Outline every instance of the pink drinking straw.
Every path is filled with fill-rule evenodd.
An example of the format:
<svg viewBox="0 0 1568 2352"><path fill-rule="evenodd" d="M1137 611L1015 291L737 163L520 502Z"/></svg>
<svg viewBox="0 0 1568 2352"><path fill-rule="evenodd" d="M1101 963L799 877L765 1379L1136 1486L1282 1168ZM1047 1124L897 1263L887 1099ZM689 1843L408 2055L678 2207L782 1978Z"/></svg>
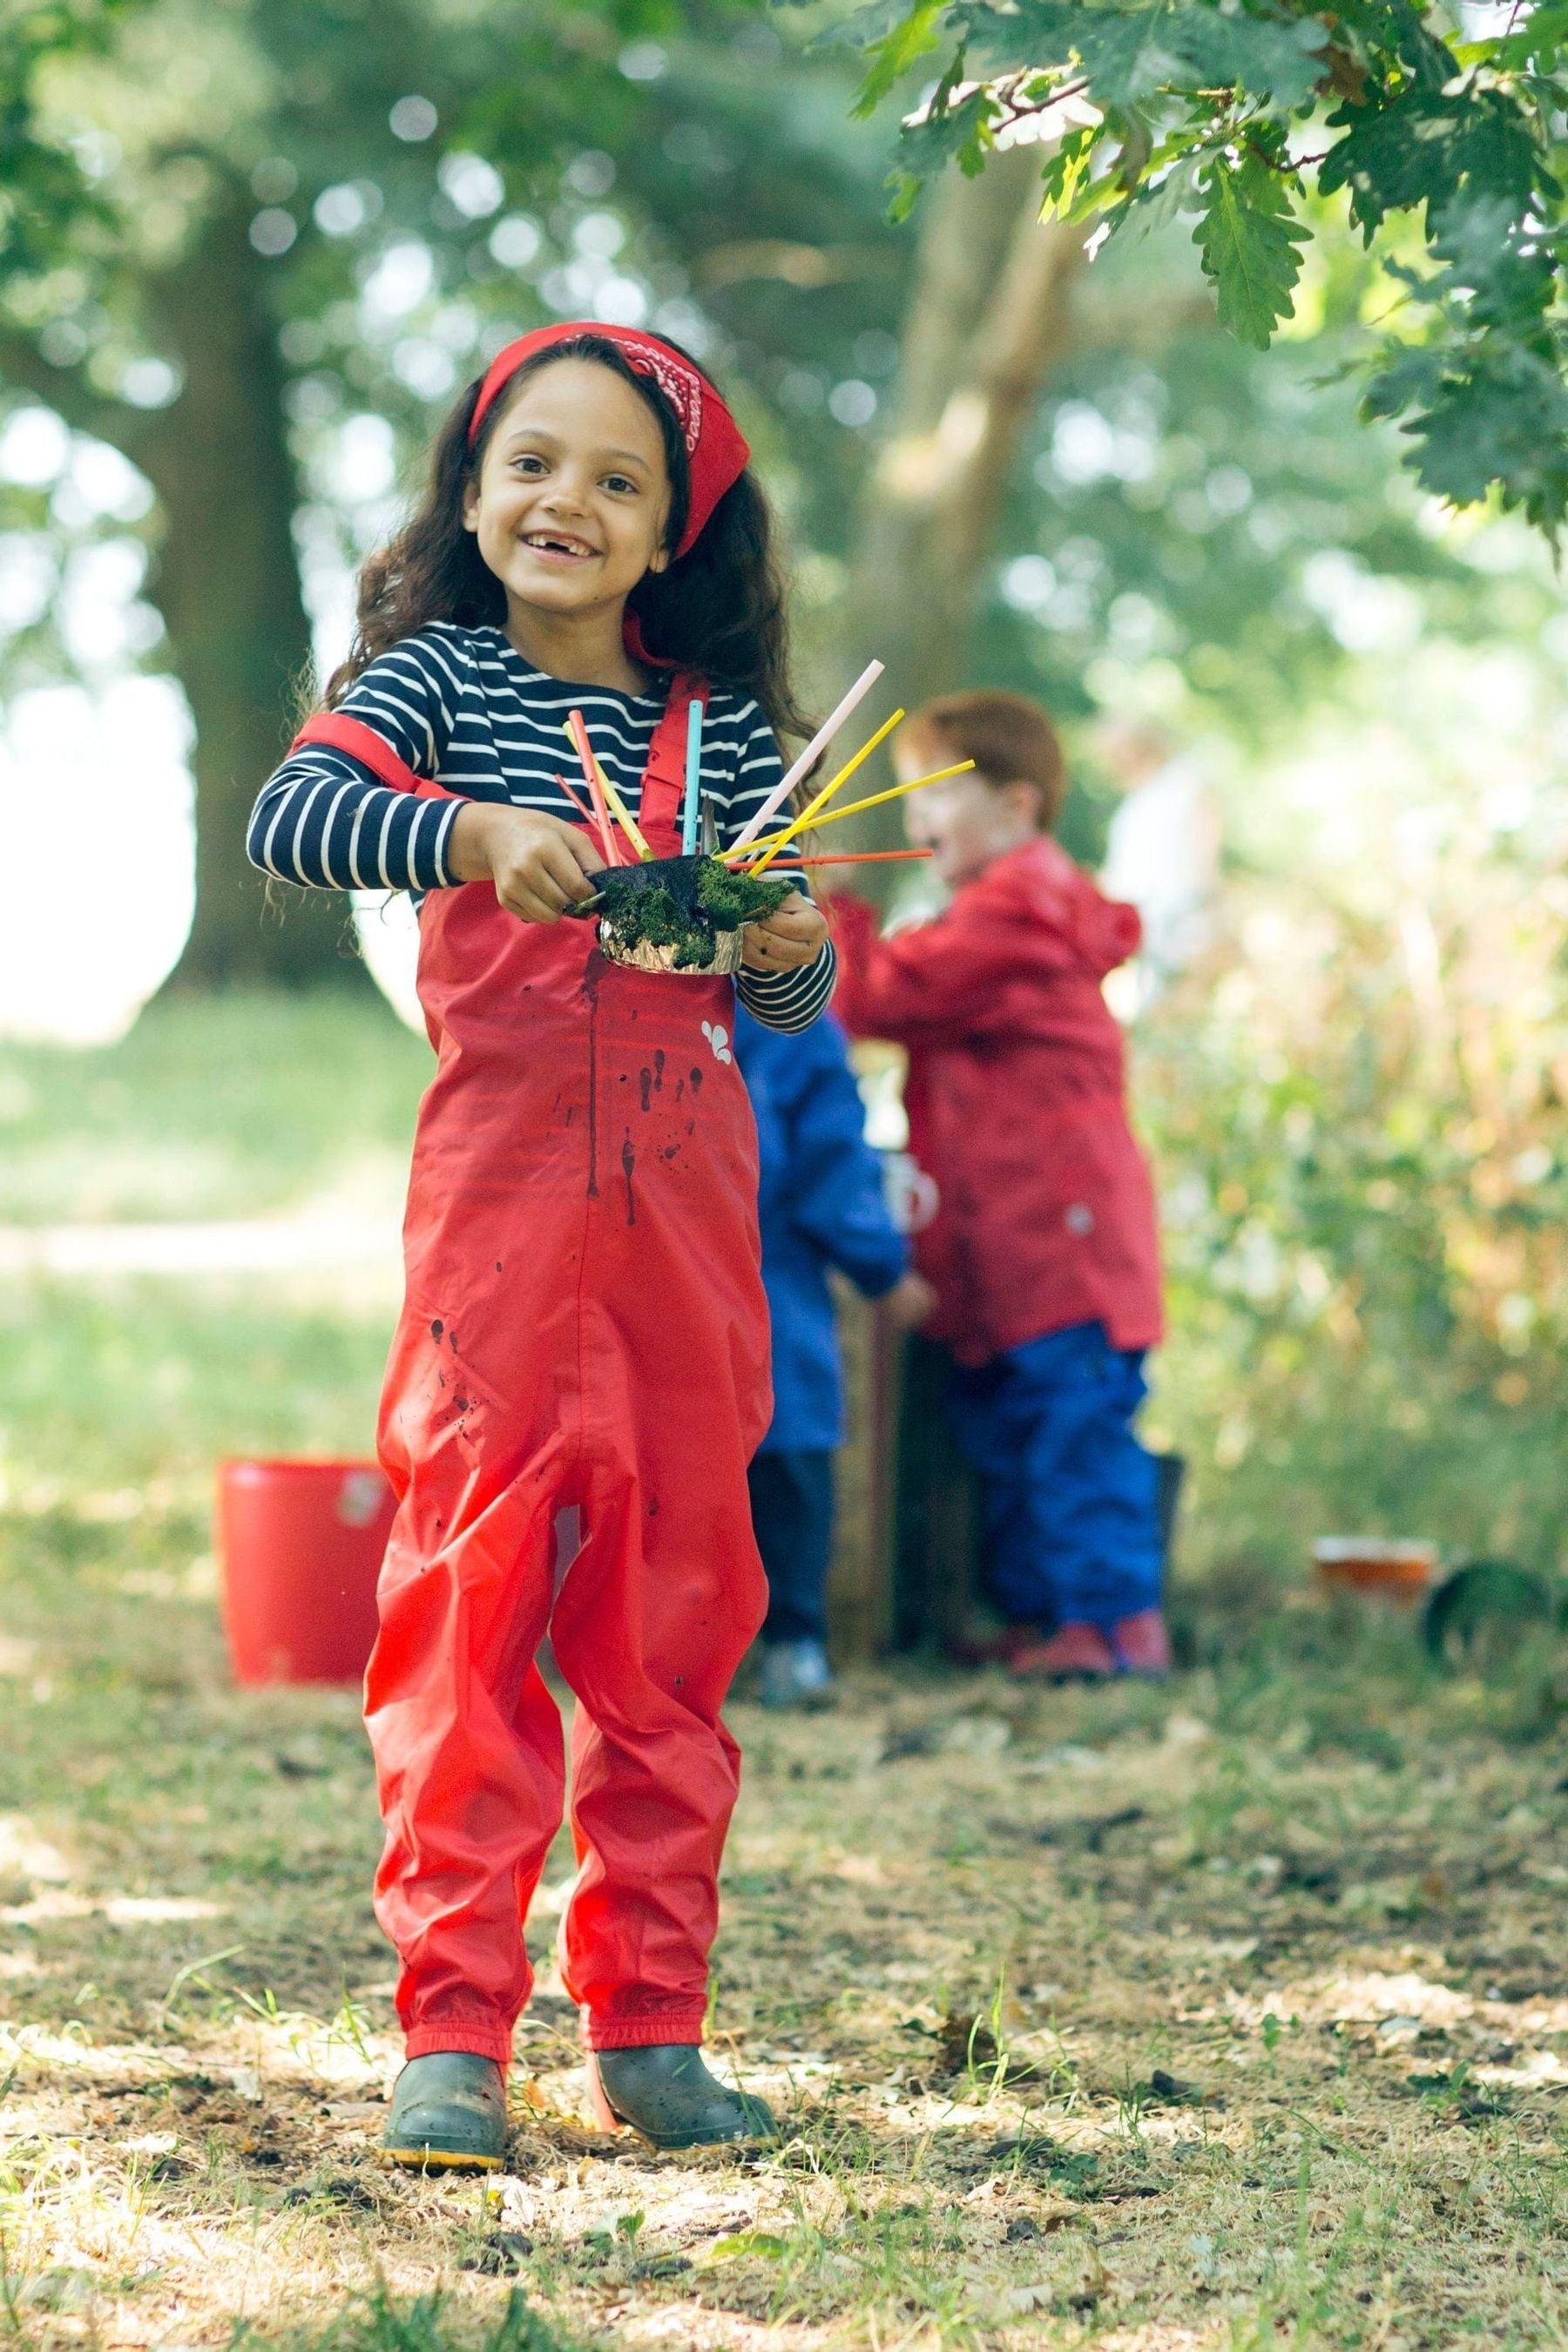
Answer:
<svg viewBox="0 0 1568 2352"><path fill-rule="evenodd" d="M591 828L595 824L594 814L562 773L556 772L556 781L563 793Z"/></svg>
<svg viewBox="0 0 1568 2352"><path fill-rule="evenodd" d="M731 845L731 853L743 847L759 835L788 800L789 795L883 672L883 664L874 660L869 664L801 754L763 806L750 820Z"/></svg>

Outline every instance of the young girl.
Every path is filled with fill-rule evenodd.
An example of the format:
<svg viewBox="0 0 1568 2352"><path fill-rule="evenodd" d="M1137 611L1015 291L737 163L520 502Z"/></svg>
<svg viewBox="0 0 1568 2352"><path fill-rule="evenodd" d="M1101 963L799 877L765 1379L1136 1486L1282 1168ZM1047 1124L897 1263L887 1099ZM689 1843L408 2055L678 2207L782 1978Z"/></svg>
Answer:
<svg viewBox="0 0 1568 2352"><path fill-rule="evenodd" d="M383 1572L366 1709L388 1839L376 1882L376 1914L402 1958L398 2003L407 2045L384 2144L396 2161L494 2168L504 2156L504 2067L531 1981L522 1924L563 1806L562 1725L534 1658L545 1632L574 1695L571 1815L579 1871L560 1937L563 1979L583 2011L598 2113L668 2147L767 2135L767 2109L718 2083L700 2056L719 1863L738 1784L738 1751L719 1708L767 1604L748 1507L746 1466L769 1421L767 1314L759 1277L754 1125L731 1045L731 980L645 973L605 961L591 921L562 919L605 862L561 783L572 709L657 856L677 852L689 698L705 698L701 788L728 842L780 777L773 730L796 729L766 504L747 469L748 449L713 383L675 345L613 325L563 324L510 343L458 403L437 440L427 497L399 538L363 567L356 647L253 813L251 858L289 881L421 893L419 989L438 1066L419 1114L405 1232L406 1293L383 1394L379 1450L401 1501ZM745 937L740 998L766 1024L805 1027L831 994L834 961L822 915L799 893ZM563 1577L552 1571L554 1520L574 1506L584 1539Z"/></svg>

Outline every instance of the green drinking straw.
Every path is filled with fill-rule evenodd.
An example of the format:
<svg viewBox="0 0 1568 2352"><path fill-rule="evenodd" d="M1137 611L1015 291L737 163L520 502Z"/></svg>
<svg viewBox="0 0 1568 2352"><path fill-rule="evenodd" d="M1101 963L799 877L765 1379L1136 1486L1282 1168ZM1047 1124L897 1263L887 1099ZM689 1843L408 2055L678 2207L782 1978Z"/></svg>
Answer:
<svg viewBox="0 0 1568 2352"><path fill-rule="evenodd" d="M682 855L694 856L698 847L703 702L700 697L694 694L689 705L685 789L682 828Z"/></svg>

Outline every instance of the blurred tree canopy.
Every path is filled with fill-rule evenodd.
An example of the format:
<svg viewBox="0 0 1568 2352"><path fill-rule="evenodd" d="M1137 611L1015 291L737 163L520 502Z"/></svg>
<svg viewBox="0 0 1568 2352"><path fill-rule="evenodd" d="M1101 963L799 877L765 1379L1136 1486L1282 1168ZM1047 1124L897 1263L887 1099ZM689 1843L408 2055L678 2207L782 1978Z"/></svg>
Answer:
<svg viewBox="0 0 1568 2352"><path fill-rule="evenodd" d="M515 169L559 172L578 151L585 120L627 133L640 89L616 64L623 46L668 21L661 0L611 0L569 11L524 5L367 5L367 0L123 0L112 10L23 9L11 115L18 127L7 193L21 228L0 271L0 373L132 461L157 492L159 549L149 588L195 721L199 821L196 912L184 970L196 982L311 975L336 953L342 910L302 899L283 926L259 921L260 885L234 855L246 805L274 760L311 649L294 527L310 493L290 425L310 418L309 366L335 346L358 341L353 311L363 228L392 247L399 233L432 229L459 250L501 194L495 170L449 142L437 167L429 142L468 113L504 110ZM410 392L436 398L453 376L438 339L409 384L371 351L353 368L364 394L406 407ZM466 359L480 341L477 314L447 318L447 341Z"/></svg>
<svg viewBox="0 0 1568 2352"><path fill-rule="evenodd" d="M89 469L33 462L0 478L7 588L0 602L12 688L131 659L174 672L196 731L198 892L186 981L306 980L341 967L340 917L317 900L268 925L239 849L244 810L277 753L318 632L341 646L353 565L395 522L399 490L440 407L509 332L574 312L650 324L695 348L730 387L794 541L801 644L819 690L876 651L902 701L971 677L1034 688L1067 716L1154 684L1232 735L1262 741L1299 719L1363 645L1377 596L1460 636L1538 622L1551 597L1544 577L1476 567L1393 463L1386 432L1355 430L1350 387L1326 381L1357 335L1379 271L1348 236L1325 235L1307 251L1289 339L1267 358L1222 334L1177 220L1088 257L1083 222L1038 223L1040 154L1001 153L978 178L943 174L906 224L887 218L879 144L849 119L853 60L811 45L794 17L743 0L119 0L116 6L23 8L10 74L3 191L12 226L0 268L0 385L11 414L48 411L98 457ZM99 564L124 583L119 637L72 626L74 584ZM1075 845L1093 846L1081 803Z"/></svg>
<svg viewBox="0 0 1568 2352"><path fill-rule="evenodd" d="M1262 348L1290 312L1316 215L1306 198L1347 194L1350 218L1369 245L1380 238L1399 295L1364 397L1370 415L1402 419L1422 487L1461 508L1482 499L1493 485L1555 540L1568 513L1568 347L1563 313L1564 194L1555 164L1568 104L1568 6L1546 4L1454 12L1416 0L1363 0L1308 11L1279 0L875 0L835 16L830 35L870 52L857 110L868 114L913 73L927 80L927 95L902 124L893 209L907 211L924 180L953 162L974 176L1002 145L1041 139L1045 211L1065 221L1098 221L1103 233L1188 216L1223 325Z"/></svg>

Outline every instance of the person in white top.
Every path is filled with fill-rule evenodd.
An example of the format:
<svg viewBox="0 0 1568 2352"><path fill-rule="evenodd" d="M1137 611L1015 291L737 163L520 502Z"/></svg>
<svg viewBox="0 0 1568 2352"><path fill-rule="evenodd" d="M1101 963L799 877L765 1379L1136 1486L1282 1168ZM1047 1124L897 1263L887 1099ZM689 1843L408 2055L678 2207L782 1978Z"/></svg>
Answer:
<svg viewBox="0 0 1568 2352"><path fill-rule="evenodd" d="M1133 903L1142 917L1144 937L1130 1012L1142 1010L1205 950L1212 935L1221 848L1220 819L1198 758L1191 752L1178 753L1173 739L1155 721L1117 718L1101 723L1093 739L1094 754L1123 794L1110 822L1101 884L1109 896Z"/></svg>

